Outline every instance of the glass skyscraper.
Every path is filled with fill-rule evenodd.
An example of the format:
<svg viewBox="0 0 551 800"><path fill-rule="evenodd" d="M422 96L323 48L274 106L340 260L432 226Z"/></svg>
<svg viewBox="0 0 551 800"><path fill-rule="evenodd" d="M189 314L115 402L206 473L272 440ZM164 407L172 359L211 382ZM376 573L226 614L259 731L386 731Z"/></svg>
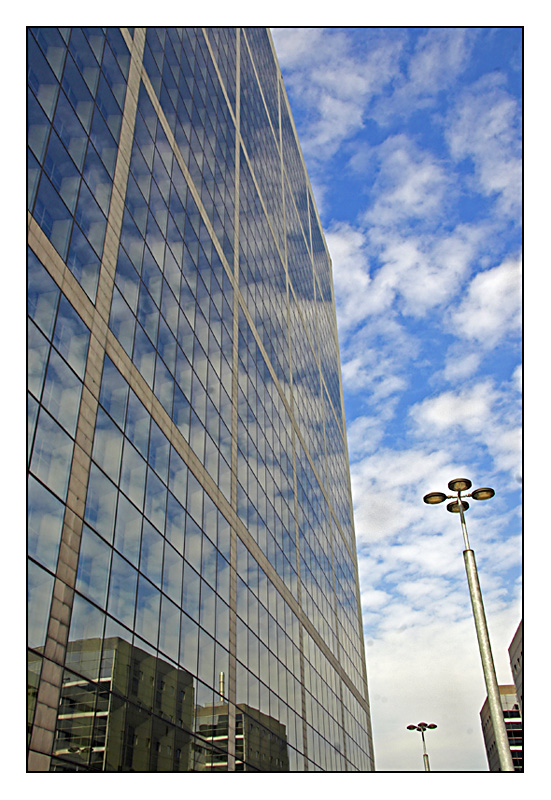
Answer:
<svg viewBox="0 0 551 800"><path fill-rule="evenodd" d="M335 313L330 262L270 35L265 28L51 28L28 29L28 410L29 414L28 563L28 770L33 771L370 771L373 758Z"/></svg>

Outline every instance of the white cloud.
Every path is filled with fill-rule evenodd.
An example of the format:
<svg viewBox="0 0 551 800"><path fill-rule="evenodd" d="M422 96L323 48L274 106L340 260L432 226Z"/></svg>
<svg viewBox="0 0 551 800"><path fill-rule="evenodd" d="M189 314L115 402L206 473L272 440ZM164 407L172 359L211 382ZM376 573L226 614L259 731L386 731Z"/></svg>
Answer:
<svg viewBox="0 0 551 800"><path fill-rule="evenodd" d="M404 220L419 219L441 215L444 210L444 199L449 189L449 179L443 167L431 152L421 151L404 133L387 138L375 151L374 156L380 165L380 170L370 194L376 198L374 204L365 214L365 219L368 224L385 226L397 224Z"/></svg>
<svg viewBox="0 0 551 800"><path fill-rule="evenodd" d="M380 416L356 416L347 426L347 436L349 455L351 459L356 459L370 452L373 452L380 444L384 435L384 419Z"/></svg>
<svg viewBox="0 0 551 800"><path fill-rule="evenodd" d="M467 29L455 28L431 28L426 34L419 39L413 56L409 63L408 72L410 83L409 88L417 94L436 93L448 87L468 65L473 37L473 32Z"/></svg>
<svg viewBox="0 0 551 800"><path fill-rule="evenodd" d="M457 293L471 271L473 262L484 239L485 226L460 225L448 233L402 233L398 227L394 230L374 229L370 230L370 239L382 266L373 274L369 301L370 307L379 311L387 311L397 299L400 311L414 317L422 317L439 306L445 305Z"/></svg>
<svg viewBox="0 0 551 800"><path fill-rule="evenodd" d="M450 446L460 453L467 448L469 453L474 453L475 449L482 447L492 459L494 471L508 473L515 478L520 474L522 440L520 420L520 401L515 391L511 394L511 385L505 384L497 389L492 379L485 379L457 390L444 392L426 399L412 406L409 411L416 435L426 442L437 441L445 437Z"/></svg>
<svg viewBox="0 0 551 800"><path fill-rule="evenodd" d="M343 223L334 226L327 231L326 238L332 261L333 271L333 279L335 291L339 332L345 332L364 319L366 312L364 302L366 298L370 281L368 256L366 252L367 240L364 232L347 224Z"/></svg>
<svg viewBox="0 0 551 800"><path fill-rule="evenodd" d="M456 160L471 159L474 166L474 179L479 190L487 196L498 195L499 211L503 214L518 218L520 213L522 180L521 175L520 128L521 112L517 102L505 89L503 76L497 72L482 77L477 83L463 91L454 110L450 115L447 136L451 154Z"/></svg>
<svg viewBox="0 0 551 800"><path fill-rule="evenodd" d="M450 429L457 427L463 427L469 434L479 433L484 430L492 416L492 412L498 400L498 395L489 379L461 390L444 392L434 397L430 397L412 407L409 413L422 435L439 436Z"/></svg>
<svg viewBox="0 0 551 800"><path fill-rule="evenodd" d="M272 34L289 91L300 103L307 116L307 122L301 134L302 149L312 165L331 157L343 142L362 128L365 110L372 96L382 91L399 69L398 59L402 46L403 36L396 36L390 39L369 28L364 29L366 45L353 49L350 39L342 29L334 28L313 29L273 28Z"/></svg>
<svg viewBox="0 0 551 800"><path fill-rule="evenodd" d="M393 92L376 99L370 114L380 125L387 125L399 117L406 120L413 113L421 108L430 109L434 104L439 94L449 88L469 63L471 47L476 35L472 29L450 28L431 28L417 40L414 52L405 66L403 72L393 80Z"/></svg>
<svg viewBox="0 0 551 800"><path fill-rule="evenodd" d="M471 352L466 352L461 348L454 347L449 350L446 357L446 363L442 375L445 381L452 384L460 382L475 375L482 361L482 356L479 351Z"/></svg>
<svg viewBox="0 0 551 800"><path fill-rule="evenodd" d="M475 341L485 349L494 348L510 331L519 334L521 322L521 264L518 259L510 258L498 266L478 273L471 282L466 296L457 310L451 316L451 327L456 335Z"/></svg>

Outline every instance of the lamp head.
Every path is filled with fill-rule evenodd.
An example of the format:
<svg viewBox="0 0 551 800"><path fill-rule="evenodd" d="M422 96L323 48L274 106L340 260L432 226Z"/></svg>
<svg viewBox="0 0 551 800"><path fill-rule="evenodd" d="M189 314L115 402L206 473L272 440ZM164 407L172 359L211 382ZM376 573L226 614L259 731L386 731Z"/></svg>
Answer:
<svg viewBox="0 0 551 800"><path fill-rule="evenodd" d="M447 499L445 494L438 492L431 492L423 497L424 502L428 504L438 504L443 502Z"/></svg>
<svg viewBox="0 0 551 800"><path fill-rule="evenodd" d="M460 513L461 508L459 501L455 501L447 504L447 511L454 513ZM466 501L462 500L461 505L464 511L468 509L470 505Z"/></svg>
<svg viewBox="0 0 551 800"><path fill-rule="evenodd" d="M468 479L454 479L448 483L448 486L451 491L457 492L461 492L466 491L472 486L472 482Z"/></svg>
<svg viewBox="0 0 551 800"><path fill-rule="evenodd" d="M491 498L495 495L495 491L489 487L483 487L472 491L471 496L476 500L486 500Z"/></svg>

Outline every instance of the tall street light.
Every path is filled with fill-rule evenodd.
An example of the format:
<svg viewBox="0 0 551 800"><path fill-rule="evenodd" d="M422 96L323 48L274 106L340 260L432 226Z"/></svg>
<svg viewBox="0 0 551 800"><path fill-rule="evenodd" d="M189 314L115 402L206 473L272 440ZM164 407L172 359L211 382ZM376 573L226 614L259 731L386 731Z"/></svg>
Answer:
<svg viewBox="0 0 551 800"><path fill-rule="evenodd" d="M465 545L464 558L474 618L485 681L487 690L490 713L497 745L501 771L514 771L501 702L489 637L475 559L474 551L470 548L464 514L469 507L468 503L462 499L462 494L468 491L472 485L470 479L454 479L448 483L448 489L457 494L447 495L441 492L432 492L424 496L423 501L428 504L438 504L452 498L457 498L447 505L447 511L454 513L459 513ZM492 488L483 487L463 496L479 500L491 499L496 494Z"/></svg>
<svg viewBox="0 0 551 800"><path fill-rule="evenodd" d="M430 771L429 759L427 751L426 746L424 734L425 730L430 729L436 729L437 725L433 723L429 724L421 722L416 725L408 725L407 728L409 730L415 730L421 733L423 746L423 759L424 763L425 771Z"/></svg>

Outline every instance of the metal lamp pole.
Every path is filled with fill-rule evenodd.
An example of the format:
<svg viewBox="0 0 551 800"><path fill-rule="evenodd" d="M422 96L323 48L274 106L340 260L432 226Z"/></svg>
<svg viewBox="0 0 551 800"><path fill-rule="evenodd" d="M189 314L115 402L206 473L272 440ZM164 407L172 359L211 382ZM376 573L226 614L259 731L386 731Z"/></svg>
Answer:
<svg viewBox="0 0 551 800"><path fill-rule="evenodd" d="M515 772L508 739L488 631L474 553L469 544L464 512L470 505L462 499L461 493L467 491L473 485L469 479L455 479L448 483L449 490L456 493L457 499L447 505L447 510L453 513L459 513L465 546L463 553L482 665L487 690L490 713L497 745L501 771ZM489 499L495 495L495 491L487 486L465 495L479 501ZM425 504L437 504L455 496L433 491L423 497Z"/></svg>
<svg viewBox="0 0 551 800"><path fill-rule="evenodd" d="M423 749L423 758L425 771L430 771L429 759L426 747L426 744L424 734L425 730L430 729L434 729L438 727L435 723L428 724L424 722L421 722L416 725L408 725L407 728L409 730L415 730L420 732L422 737Z"/></svg>

